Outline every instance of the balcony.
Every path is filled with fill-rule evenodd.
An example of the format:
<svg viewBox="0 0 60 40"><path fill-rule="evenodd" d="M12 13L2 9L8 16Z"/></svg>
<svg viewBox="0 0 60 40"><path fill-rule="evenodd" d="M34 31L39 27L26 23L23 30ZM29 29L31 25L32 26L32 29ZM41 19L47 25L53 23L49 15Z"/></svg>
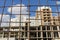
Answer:
<svg viewBox="0 0 60 40"><path fill-rule="evenodd" d="M19 31L19 29L10 29L10 31Z"/></svg>
<svg viewBox="0 0 60 40"><path fill-rule="evenodd" d="M8 31L8 29L3 29L3 31Z"/></svg>
<svg viewBox="0 0 60 40"><path fill-rule="evenodd" d="M9 31L19 31L19 29L10 29ZM3 31L7 31L9 30L7 29L3 29Z"/></svg>
<svg viewBox="0 0 60 40"><path fill-rule="evenodd" d="M44 25L50 25L50 22L44 22Z"/></svg>

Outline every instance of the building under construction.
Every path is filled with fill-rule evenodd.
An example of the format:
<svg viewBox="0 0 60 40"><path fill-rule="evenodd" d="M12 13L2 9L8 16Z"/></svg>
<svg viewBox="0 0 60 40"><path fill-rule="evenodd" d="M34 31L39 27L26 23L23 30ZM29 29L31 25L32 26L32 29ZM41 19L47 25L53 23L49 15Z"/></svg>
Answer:
<svg viewBox="0 0 60 40"><path fill-rule="evenodd" d="M26 18L26 19L25 23L22 23L23 26L19 27L20 26L15 26L13 27L14 24L11 25L11 27L0 27L0 38L4 40L5 38L6 40L6 38L10 40L9 38L16 40L20 39L21 40L60 40L59 38L60 36L60 30L59 32L60 28L58 18L58 16L54 17L52 15L52 11L50 7L49 7L41 6L43 7L38 7L37 11L36 12L36 16L34 17L30 17L31 20L29 22L29 18ZM16 23L15 25L17 25ZM39 10L39 11L38 12L38 10Z"/></svg>
<svg viewBox="0 0 60 40"><path fill-rule="evenodd" d="M60 16L58 16L59 15L59 12L57 12L55 11L53 12L52 8L50 6L57 6L57 5L49 5L47 4L47 5L41 5L39 6L39 4L38 5L35 5L35 6L38 6L37 9L35 11L30 11L30 8L29 8L30 6L34 6L33 4L30 5L30 4L28 4L28 10L27 10L28 12L26 12L26 7L22 4L19 5L18 3L17 5L13 5L13 6L5 6L7 0L4 0L5 2L4 2L4 6L0 6L0 8L3 8L3 10L1 9L2 10L2 14L0 14L0 25L1 27L0 27L0 40L60 40ZM8 12L12 13L12 14L3 14L4 13L4 9L5 7L9 7ZM30 16L30 12L35 12L35 16ZM7 18L9 18L8 15L10 15L10 19L9 19L10 21L7 21L8 19ZM57 14L57 16L54 16L55 14L54 13L56 13ZM11 0L12 1L12 5L14 1L13 0ZM11 19L11 15L14 17ZM21 3L23 2L23 0L20 0L21 1ZM48 3L48 0L45 1ZM31 1L28 1L28 3ZM57 7L57 10L58 10L58 7ZM20 10L18 10L20 8ZM25 15L24 13L26 13ZM53 13L54 15L52 15ZM16 15L16 18L15 18ZM18 7L16 8L16 7ZM18 13L16 14L16 13ZM19 14L19 13L21 13ZM40 2L40 1L39 1ZM37 3L36 3L37 4ZM33 9L32 9L33 10ZM56 10L56 9L55 9ZM17 11L16 10L17 10ZM15 14L14 14L15 13ZM27 13L28 13L28 14ZM13 15L14 15L14 16ZM6 17L7 16L7 17ZM7 24L8 23L8 24Z"/></svg>

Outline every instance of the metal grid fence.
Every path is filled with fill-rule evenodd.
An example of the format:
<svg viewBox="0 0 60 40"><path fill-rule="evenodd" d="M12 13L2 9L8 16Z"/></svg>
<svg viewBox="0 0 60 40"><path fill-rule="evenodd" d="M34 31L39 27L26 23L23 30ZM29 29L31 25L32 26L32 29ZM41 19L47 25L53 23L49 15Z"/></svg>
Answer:
<svg viewBox="0 0 60 40"><path fill-rule="evenodd" d="M9 40L10 37L11 39L11 37L16 39L14 40L60 40L60 1L58 0L0 0L0 34L3 36L0 36L0 37L7 38L7 40ZM38 7L42 7L45 6L46 8L46 6L51 8L51 12L49 12L53 14L52 15L53 17L52 17L50 16L52 19L50 19L50 24L50 25L43 25L43 23L42 23L45 19L42 19L43 17L42 16L42 14L44 13L41 13L45 11L40 11L41 9L38 11L37 12ZM36 23L35 24L35 25L33 25L34 23L32 24L30 24L32 19L33 21L37 22L35 21L41 20L41 26L38 22ZM55 25L53 25L52 26L53 22L51 24L51 21L53 21L56 20L58 20L54 22L57 22L53 24ZM26 20L28 21L22 21L26 19L24 19L25 15L27 19ZM39 18L38 20L38 14L39 16L40 14L41 18L40 20ZM18 29L18 31L14 30L16 31L11 31L15 29ZM34 16L36 18L33 18L31 18L33 19L29 18ZM54 19L52 18L55 17L56 16L58 17ZM26 24L25 25L25 26L22 25ZM35 26L37 24L38 26ZM30 26L32 25L34 26Z"/></svg>

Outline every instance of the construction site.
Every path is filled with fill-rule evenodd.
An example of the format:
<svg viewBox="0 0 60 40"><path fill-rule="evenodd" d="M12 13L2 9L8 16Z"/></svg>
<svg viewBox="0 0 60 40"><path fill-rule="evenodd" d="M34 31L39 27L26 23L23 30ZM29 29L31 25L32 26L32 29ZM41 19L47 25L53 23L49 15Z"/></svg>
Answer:
<svg viewBox="0 0 60 40"><path fill-rule="evenodd" d="M60 40L60 1L56 0L52 1L52 0L49 1L49 0L44 1L46 0L2 0L4 1L1 0L0 3L1 3L0 6L0 40Z"/></svg>

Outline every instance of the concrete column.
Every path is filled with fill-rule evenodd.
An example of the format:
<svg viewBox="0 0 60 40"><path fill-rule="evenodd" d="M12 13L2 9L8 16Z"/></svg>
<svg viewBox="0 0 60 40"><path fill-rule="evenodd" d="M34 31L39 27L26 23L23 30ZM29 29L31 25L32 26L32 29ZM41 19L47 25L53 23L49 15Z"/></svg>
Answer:
<svg viewBox="0 0 60 40"><path fill-rule="evenodd" d="M60 30L58 25L57 27L57 31L59 31ZM60 39L60 32L58 32L59 37Z"/></svg>
<svg viewBox="0 0 60 40"><path fill-rule="evenodd" d="M43 33L41 32L41 38L43 38ZM42 31L42 25L41 27L41 31Z"/></svg>

